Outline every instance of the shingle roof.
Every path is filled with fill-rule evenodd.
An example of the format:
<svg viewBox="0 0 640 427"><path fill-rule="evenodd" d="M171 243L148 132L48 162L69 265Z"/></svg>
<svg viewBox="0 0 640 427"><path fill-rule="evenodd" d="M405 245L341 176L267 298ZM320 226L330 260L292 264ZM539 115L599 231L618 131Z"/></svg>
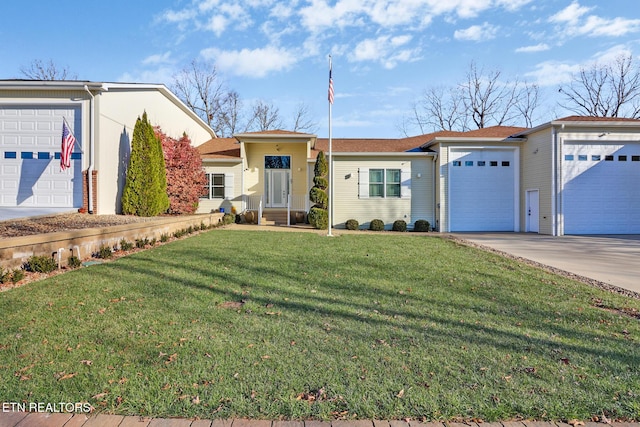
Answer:
<svg viewBox="0 0 640 427"><path fill-rule="evenodd" d="M235 138L214 138L195 148L197 149L203 159L240 159L240 146L238 142Z"/></svg>
<svg viewBox="0 0 640 427"><path fill-rule="evenodd" d="M583 121L596 122L594 121L603 122L639 122L640 124L640 119L627 118L619 117L603 117L583 116L573 115L575 116L570 116L558 119L555 121L565 121L578 122Z"/></svg>

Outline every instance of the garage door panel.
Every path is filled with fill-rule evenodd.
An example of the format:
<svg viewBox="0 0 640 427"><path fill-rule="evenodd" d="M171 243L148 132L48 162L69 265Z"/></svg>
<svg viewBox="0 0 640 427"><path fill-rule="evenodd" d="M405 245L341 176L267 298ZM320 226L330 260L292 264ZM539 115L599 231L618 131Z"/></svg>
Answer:
<svg viewBox="0 0 640 427"><path fill-rule="evenodd" d="M636 143L589 144L585 143L564 144L563 167L564 172L562 196L565 234L640 234L640 190L636 184L640 182L640 144Z"/></svg>
<svg viewBox="0 0 640 427"><path fill-rule="evenodd" d="M491 150L470 150L451 152L450 173L451 199L449 204L450 208L451 231L515 231L514 216L515 202L514 198L515 172L513 151Z"/></svg>
<svg viewBox="0 0 640 427"><path fill-rule="evenodd" d="M79 160L73 160L71 170L60 171L59 160L54 158L60 151L63 117L67 119L76 137L81 145L80 106L74 106L1 106L0 111L0 128L4 130L0 143L0 148L3 152L0 162L0 178L2 190L0 197L0 206L57 207L81 207L82 201L81 168L83 163Z"/></svg>

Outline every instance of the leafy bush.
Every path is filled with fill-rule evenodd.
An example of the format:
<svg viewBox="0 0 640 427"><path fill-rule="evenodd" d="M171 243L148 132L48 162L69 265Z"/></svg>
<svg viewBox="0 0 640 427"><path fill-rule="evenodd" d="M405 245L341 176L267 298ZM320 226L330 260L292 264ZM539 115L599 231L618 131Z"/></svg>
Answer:
<svg viewBox="0 0 640 427"><path fill-rule="evenodd" d="M2 268L0 268L0 284L8 283L9 282L11 278L11 274L10 270L6 270L6 271Z"/></svg>
<svg viewBox="0 0 640 427"><path fill-rule="evenodd" d="M308 216L309 222L314 228L319 229L328 229L328 211L319 207L312 207L309 212Z"/></svg>
<svg viewBox="0 0 640 427"><path fill-rule="evenodd" d="M68 259L67 266L70 268L74 269L79 268L82 264L81 260L77 257L73 255L71 255Z"/></svg>
<svg viewBox="0 0 640 427"><path fill-rule="evenodd" d="M417 232L428 232L430 228L430 223L426 220L420 219L415 222L414 227L414 231Z"/></svg>
<svg viewBox="0 0 640 427"><path fill-rule="evenodd" d="M48 273L54 271L58 266L56 262L52 257L48 256L37 256L33 255L35 256L30 257L25 264L25 269L31 272Z"/></svg>
<svg viewBox="0 0 640 427"><path fill-rule="evenodd" d="M127 241L127 240L123 238L120 242L120 250L124 251L128 251L132 249L133 247L133 243Z"/></svg>
<svg viewBox="0 0 640 427"><path fill-rule="evenodd" d="M350 219L346 221L345 224L346 229L351 230L358 230L359 228L359 222L355 219Z"/></svg>
<svg viewBox="0 0 640 427"><path fill-rule="evenodd" d="M392 226L392 231L402 232L406 232L407 228L407 225L405 221L403 220L395 220Z"/></svg>
<svg viewBox="0 0 640 427"><path fill-rule="evenodd" d="M169 235L165 233L162 233L160 237L160 242L165 243L169 240Z"/></svg>
<svg viewBox="0 0 640 427"><path fill-rule="evenodd" d="M376 231L383 231L385 225L383 221L379 219L375 219L370 222L369 230Z"/></svg>
<svg viewBox="0 0 640 427"><path fill-rule="evenodd" d="M17 268L12 271L11 278L12 283L16 283L23 279L25 275L24 270Z"/></svg>
<svg viewBox="0 0 640 427"><path fill-rule="evenodd" d="M225 213L223 217L223 224L225 224L226 225L235 223L235 219L236 215L231 213Z"/></svg>
<svg viewBox="0 0 640 427"><path fill-rule="evenodd" d="M185 134L178 140L170 137L163 133L159 126L155 130L156 135L161 141L166 169L167 185L167 192L169 199L169 214L193 214L197 210L202 190L206 183L206 176L202 166L202 161L199 152L192 145L189 137Z"/></svg>
<svg viewBox="0 0 640 427"><path fill-rule="evenodd" d="M96 254L96 257L102 259L108 259L112 257L113 256L113 252L111 247L104 245L102 246L101 246Z"/></svg>

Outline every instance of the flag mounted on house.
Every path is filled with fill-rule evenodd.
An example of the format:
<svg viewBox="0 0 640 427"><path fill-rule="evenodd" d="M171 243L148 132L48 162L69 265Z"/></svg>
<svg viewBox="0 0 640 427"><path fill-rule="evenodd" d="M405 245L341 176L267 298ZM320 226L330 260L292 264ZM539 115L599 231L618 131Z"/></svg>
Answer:
<svg viewBox="0 0 640 427"><path fill-rule="evenodd" d="M63 118L62 140L61 144L61 148L60 165L62 170L64 170L71 167L71 155L76 141L75 137L67 124L66 119Z"/></svg>

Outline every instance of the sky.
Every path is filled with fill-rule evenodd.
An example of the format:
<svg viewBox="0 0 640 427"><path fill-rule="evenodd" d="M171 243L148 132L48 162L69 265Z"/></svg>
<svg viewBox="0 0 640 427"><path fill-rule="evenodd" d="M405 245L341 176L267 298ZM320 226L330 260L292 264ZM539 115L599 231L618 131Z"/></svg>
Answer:
<svg viewBox="0 0 640 427"><path fill-rule="evenodd" d="M35 60L52 61L60 68L66 68L80 80L103 82L171 83L175 75L195 60L212 63L225 87L237 91L247 106L259 100L277 106L287 129L292 124L294 113L305 104L321 138L329 135L329 105L327 99L329 61L332 57L335 98L330 119L333 138L396 138L421 132L401 127L428 88L454 87L463 81L471 63L484 70L501 72L501 78L539 84L542 96L536 124L573 114L559 107L559 85L569 82L572 74L593 64L611 61L622 54L640 58L640 6L636 0L218 0L59 0L37 0L30 2L3 1L0 10L0 79L25 78L21 71Z"/></svg>

